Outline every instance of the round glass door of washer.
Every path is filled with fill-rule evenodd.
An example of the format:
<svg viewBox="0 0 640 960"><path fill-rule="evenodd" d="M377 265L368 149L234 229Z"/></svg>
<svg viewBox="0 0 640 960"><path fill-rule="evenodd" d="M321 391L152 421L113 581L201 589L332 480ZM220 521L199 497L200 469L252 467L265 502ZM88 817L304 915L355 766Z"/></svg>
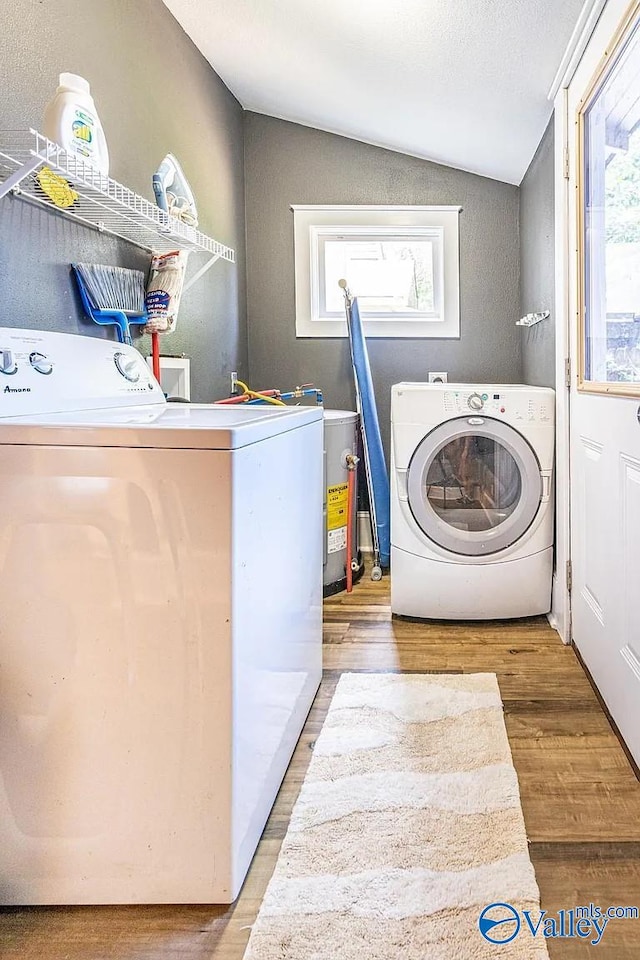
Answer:
<svg viewBox="0 0 640 960"><path fill-rule="evenodd" d="M427 537L442 548L459 555L480 556L496 553L514 544L526 533L538 512L542 495L542 481L538 459L528 441L510 425L488 417L461 417L443 423L425 436L414 452L408 468L407 483L409 506L416 522Z"/></svg>

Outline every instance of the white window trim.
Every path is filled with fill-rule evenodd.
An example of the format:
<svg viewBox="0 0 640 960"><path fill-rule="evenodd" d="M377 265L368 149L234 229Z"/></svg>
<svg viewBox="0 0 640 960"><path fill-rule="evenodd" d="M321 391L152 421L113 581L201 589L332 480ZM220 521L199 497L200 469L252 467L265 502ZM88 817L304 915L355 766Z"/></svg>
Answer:
<svg viewBox="0 0 640 960"><path fill-rule="evenodd" d="M318 241L321 236L352 233L369 228L382 229L395 237L404 230L416 236L438 229L443 230L442 289L443 315L413 319L403 318L389 320L363 317L367 337L390 338L460 338L459 279L459 206L319 205L292 205L294 224L296 337L347 337L346 319L318 319L319 297L319 283L315 266L318 261Z"/></svg>

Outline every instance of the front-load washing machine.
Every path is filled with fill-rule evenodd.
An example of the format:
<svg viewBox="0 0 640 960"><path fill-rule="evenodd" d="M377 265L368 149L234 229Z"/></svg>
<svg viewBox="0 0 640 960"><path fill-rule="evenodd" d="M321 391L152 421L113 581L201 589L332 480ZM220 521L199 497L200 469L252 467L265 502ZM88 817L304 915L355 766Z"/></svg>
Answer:
<svg viewBox="0 0 640 960"><path fill-rule="evenodd" d="M447 619L491 619L524 617L549 612L551 601L554 523L553 492L554 432L554 390L519 385L399 383L392 387L391 524L391 607L394 614L422 618Z"/></svg>

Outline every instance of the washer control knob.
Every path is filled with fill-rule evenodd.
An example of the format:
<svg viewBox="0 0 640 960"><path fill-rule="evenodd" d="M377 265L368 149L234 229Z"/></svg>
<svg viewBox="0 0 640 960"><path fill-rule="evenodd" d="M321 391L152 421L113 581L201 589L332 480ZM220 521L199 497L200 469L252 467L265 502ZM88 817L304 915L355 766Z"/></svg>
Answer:
<svg viewBox="0 0 640 960"><path fill-rule="evenodd" d="M42 374L45 375L51 374L53 370L53 364L45 354L33 351L29 357L30 363L33 369Z"/></svg>
<svg viewBox="0 0 640 960"><path fill-rule="evenodd" d="M140 377L140 373L139 366L136 359L124 353L115 353L114 360L118 372L130 382L134 383L138 381Z"/></svg>
<svg viewBox="0 0 640 960"><path fill-rule="evenodd" d="M472 393L468 399L468 405L471 410L479 411L483 409L484 401L481 395L477 393Z"/></svg>
<svg viewBox="0 0 640 960"><path fill-rule="evenodd" d="M0 349L0 372L6 375L11 375L17 373L17 367L11 350L4 349Z"/></svg>

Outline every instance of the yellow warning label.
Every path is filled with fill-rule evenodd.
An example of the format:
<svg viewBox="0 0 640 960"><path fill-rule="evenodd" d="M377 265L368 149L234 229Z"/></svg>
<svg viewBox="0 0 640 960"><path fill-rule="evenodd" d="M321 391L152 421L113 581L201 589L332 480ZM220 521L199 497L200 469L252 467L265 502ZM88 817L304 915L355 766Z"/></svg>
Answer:
<svg viewBox="0 0 640 960"><path fill-rule="evenodd" d="M327 487L327 526L328 530L334 530L347 525L348 486L347 482Z"/></svg>

